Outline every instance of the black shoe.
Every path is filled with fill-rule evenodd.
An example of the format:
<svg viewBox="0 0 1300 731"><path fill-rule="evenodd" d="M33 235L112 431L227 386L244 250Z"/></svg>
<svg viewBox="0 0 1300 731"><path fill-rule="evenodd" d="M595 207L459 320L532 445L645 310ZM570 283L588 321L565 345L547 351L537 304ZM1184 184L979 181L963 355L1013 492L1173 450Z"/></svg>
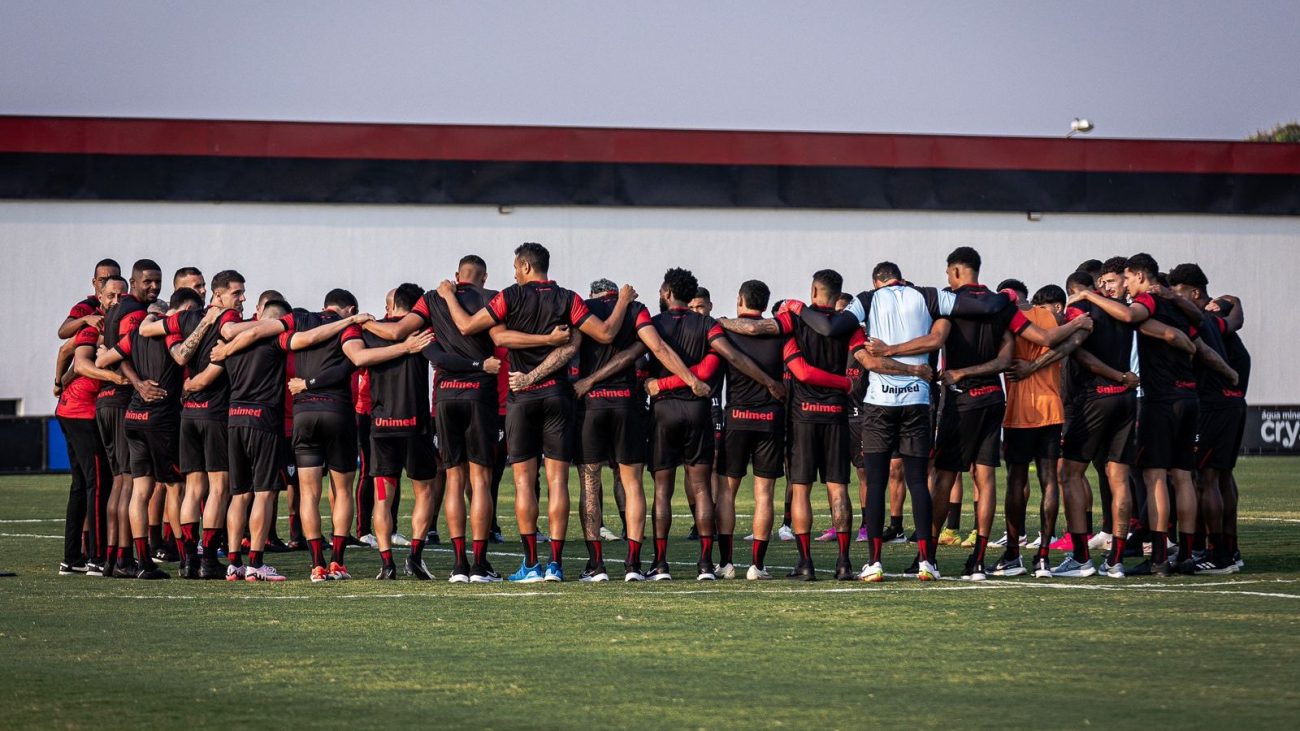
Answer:
<svg viewBox="0 0 1300 731"><path fill-rule="evenodd" d="M187 556L185 561L180 565L178 574L181 579L198 580L200 577L200 558L196 555L194 556Z"/></svg>
<svg viewBox="0 0 1300 731"><path fill-rule="evenodd" d="M919 575L919 567L920 557L918 553L914 558L910 565L903 571L903 575L909 577L915 577Z"/></svg>
<svg viewBox="0 0 1300 731"><path fill-rule="evenodd" d="M1173 573L1173 569L1168 561L1153 561L1151 565L1151 575L1162 578L1171 576Z"/></svg>
<svg viewBox="0 0 1300 731"><path fill-rule="evenodd" d="M154 549L152 553L153 560L158 563L164 563L177 562L180 558L174 546L164 544Z"/></svg>
<svg viewBox="0 0 1300 731"><path fill-rule="evenodd" d="M906 539L905 534L901 528L896 528L892 526L887 526L882 535L882 542L887 544L892 543L903 543Z"/></svg>
<svg viewBox="0 0 1300 731"><path fill-rule="evenodd" d="M907 536L907 543L918 543L917 534L915 530Z"/></svg>
<svg viewBox="0 0 1300 731"><path fill-rule="evenodd" d="M502 578L487 561L480 564L477 563L472 566L470 572L470 583L494 583L501 582Z"/></svg>
<svg viewBox="0 0 1300 731"><path fill-rule="evenodd" d="M368 547L367 545L351 534L345 535L344 547Z"/></svg>
<svg viewBox="0 0 1300 731"><path fill-rule="evenodd" d="M204 558L198 562L198 573L197 578L201 580L224 580L226 575L226 569L214 558L210 560Z"/></svg>
<svg viewBox="0 0 1300 731"><path fill-rule="evenodd" d="M382 566L375 580L397 580L395 565L390 564Z"/></svg>
<svg viewBox="0 0 1300 731"><path fill-rule="evenodd" d="M1239 570L1234 560L1230 557L1209 554L1200 560L1194 562L1192 573L1199 575L1222 575L1235 573Z"/></svg>
<svg viewBox="0 0 1300 731"><path fill-rule="evenodd" d="M1196 573L1196 567L1197 561L1193 556L1180 561L1174 560L1172 568L1173 572L1182 575L1192 575Z"/></svg>
<svg viewBox="0 0 1300 731"><path fill-rule="evenodd" d="M91 559L86 561L86 576L101 577L105 576L108 571L102 559Z"/></svg>
<svg viewBox="0 0 1300 731"><path fill-rule="evenodd" d="M488 541L493 544L505 544L505 539L500 529L496 528L490 533Z"/></svg>
<svg viewBox="0 0 1300 731"><path fill-rule="evenodd" d="M404 575L420 580L431 580L434 578L432 574L428 569L423 560L419 560L414 556L408 555L405 562L404 569Z"/></svg>
<svg viewBox="0 0 1300 731"><path fill-rule="evenodd" d="M699 534L695 525L694 524L686 536L686 539L689 540L695 541L699 540Z"/></svg>
<svg viewBox="0 0 1300 731"><path fill-rule="evenodd" d="M1141 541L1132 541L1126 544L1125 549L1122 555L1122 558L1140 558L1144 556L1143 545Z"/></svg>
<svg viewBox="0 0 1300 731"><path fill-rule="evenodd" d="M58 575L78 575L87 573L87 564L84 558L70 563L65 561L59 564Z"/></svg>
<svg viewBox="0 0 1300 731"><path fill-rule="evenodd" d="M1241 554L1239 550L1235 550L1232 557L1236 566L1240 569L1244 569L1245 565L1244 561Z"/></svg>
<svg viewBox="0 0 1300 731"><path fill-rule="evenodd" d="M143 565L138 567L134 578L141 580L161 580L171 578L170 574L156 566L151 566Z"/></svg>
<svg viewBox="0 0 1300 731"><path fill-rule="evenodd" d="M816 581L814 565L810 559L799 561L794 569L789 572L786 576L787 579L798 581Z"/></svg>
<svg viewBox="0 0 1300 731"><path fill-rule="evenodd" d="M303 538L292 538L285 544L287 551L304 551L308 549L307 541Z"/></svg>
<svg viewBox="0 0 1300 731"><path fill-rule="evenodd" d="M1126 567L1125 572L1126 577L1141 576L1149 576L1153 574L1152 568L1152 564L1150 560L1145 560L1131 567ZM1126 550L1125 555L1128 555Z"/></svg>
<svg viewBox="0 0 1300 731"><path fill-rule="evenodd" d="M978 561L975 554L973 552L968 558L963 569L961 576L962 580L975 581L984 581L987 577L987 572L982 562Z"/></svg>
<svg viewBox="0 0 1300 731"><path fill-rule="evenodd" d="M130 579L135 578L137 571L137 564L134 560L126 564L118 564L113 567L112 578L119 578Z"/></svg>
<svg viewBox="0 0 1300 731"><path fill-rule="evenodd" d="M267 553L285 553L293 550L277 536L269 537L263 549Z"/></svg>
<svg viewBox="0 0 1300 731"><path fill-rule="evenodd" d="M717 581L716 568L710 560L697 562L697 581Z"/></svg>
<svg viewBox="0 0 1300 731"><path fill-rule="evenodd" d="M605 565L603 561L593 566L589 563L585 565L579 577L580 582L594 583L595 582L607 582L609 578Z"/></svg>
<svg viewBox="0 0 1300 731"><path fill-rule="evenodd" d="M651 570L646 574L646 578L651 581L670 580L671 576L668 563L664 561L658 563L652 564Z"/></svg>
<svg viewBox="0 0 1300 731"><path fill-rule="evenodd" d="M837 559L834 577L836 581L851 581L856 580L857 576L852 565L847 557Z"/></svg>
<svg viewBox="0 0 1300 731"><path fill-rule="evenodd" d="M440 537L438 532L435 528L427 532L426 537L426 544L433 545L440 545L441 543Z"/></svg>

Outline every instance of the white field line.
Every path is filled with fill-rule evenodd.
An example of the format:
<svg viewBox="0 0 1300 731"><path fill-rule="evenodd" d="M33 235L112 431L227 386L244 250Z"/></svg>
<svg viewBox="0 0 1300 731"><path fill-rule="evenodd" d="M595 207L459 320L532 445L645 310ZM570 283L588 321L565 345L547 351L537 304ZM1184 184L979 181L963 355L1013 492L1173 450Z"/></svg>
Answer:
<svg viewBox="0 0 1300 731"><path fill-rule="evenodd" d="M0 537L9 538L26 538L49 539L62 539L65 537L61 535L22 534L24 533L0 533Z"/></svg>

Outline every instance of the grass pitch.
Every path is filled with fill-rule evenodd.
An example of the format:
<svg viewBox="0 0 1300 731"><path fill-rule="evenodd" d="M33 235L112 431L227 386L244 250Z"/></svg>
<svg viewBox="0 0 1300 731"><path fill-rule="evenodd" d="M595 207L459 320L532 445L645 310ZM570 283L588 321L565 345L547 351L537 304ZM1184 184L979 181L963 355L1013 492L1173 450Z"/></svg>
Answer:
<svg viewBox="0 0 1300 731"><path fill-rule="evenodd" d="M1293 727L1300 705L1300 459L1254 458L1240 463L1242 573L1227 577L1107 580L992 580L976 586L949 579L931 586L897 578L881 584L677 581L656 584L468 585L369 581L379 568L376 551L350 548L348 563L356 581L311 585L305 553L267 556L291 580L275 586L184 581L147 582L57 576L67 480L63 476L0 477L0 567L20 574L0 581L0 715L6 728L317 727L424 725L491 728L938 727ZM681 538L690 523L681 491L669 557L689 578L698 548ZM741 490L736 563L746 567L752 496ZM586 557L574 514L565 556L574 578ZM794 561L793 544L776 542L767 555L774 574ZM518 544L510 541L491 557L503 575L518 566ZM900 572L913 554L910 546L886 546L886 571ZM444 580L451 565L446 545L425 550L430 567ZM959 572L964 549L940 548L940 567L947 576ZM834 543L813 545L819 569L834 567ZM501 521L513 533L510 485L502 489ZM610 568L621 567L622 544L609 542L605 551ZM611 499L607 500L607 525L618 526ZM828 523L823 497L816 529ZM400 525L409 532L409 506Z"/></svg>

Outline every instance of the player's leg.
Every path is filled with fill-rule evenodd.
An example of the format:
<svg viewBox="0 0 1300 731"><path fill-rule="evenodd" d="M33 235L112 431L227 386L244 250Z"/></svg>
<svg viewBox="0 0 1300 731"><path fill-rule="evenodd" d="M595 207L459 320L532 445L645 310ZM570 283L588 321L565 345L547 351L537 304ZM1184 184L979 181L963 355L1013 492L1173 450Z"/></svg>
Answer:
<svg viewBox="0 0 1300 731"><path fill-rule="evenodd" d="M79 453L82 446L80 424L75 420L59 416L58 420L65 439L65 446L71 474L68 498L65 510L65 542L62 561L58 570L60 575L72 575L86 572L87 555L83 550L83 528L88 518L87 508L93 473L88 473Z"/></svg>
<svg viewBox="0 0 1300 731"><path fill-rule="evenodd" d="M882 537L886 543L900 543L907 540L903 525L903 514L905 498L907 491L903 460L897 453L891 456L888 488L889 522ZM925 490L928 498L928 486Z"/></svg>
<svg viewBox="0 0 1300 731"><path fill-rule="evenodd" d="M621 494L620 511L624 524L624 532L627 542L627 555L625 561L625 581L637 581L643 578L640 553L644 538L644 528L646 512L646 505L643 482L644 464L638 462L629 464L619 464L618 481L615 491L616 501Z"/></svg>
<svg viewBox="0 0 1300 731"><path fill-rule="evenodd" d="M601 477L602 463L578 464L581 485L579 507L584 539L588 553L588 561L580 577L584 582L607 581L608 577L603 560L603 547L600 534L603 516L603 489Z"/></svg>
<svg viewBox="0 0 1300 731"><path fill-rule="evenodd" d="M667 560L667 544L672 522L672 509L671 502L675 490L676 466L653 471L654 492L652 505L653 521L653 536L654 546L651 570L647 577L651 580L659 580L670 577Z"/></svg>

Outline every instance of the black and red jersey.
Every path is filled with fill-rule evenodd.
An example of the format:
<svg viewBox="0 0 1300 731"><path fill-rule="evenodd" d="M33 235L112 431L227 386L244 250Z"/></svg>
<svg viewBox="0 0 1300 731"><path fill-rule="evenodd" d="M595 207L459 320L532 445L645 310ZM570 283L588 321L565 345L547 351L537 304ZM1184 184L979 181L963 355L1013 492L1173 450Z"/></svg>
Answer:
<svg viewBox="0 0 1300 731"><path fill-rule="evenodd" d="M281 433L287 428L284 419L287 374L286 365L289 333L285 332L274 338L263 338L244 350L229 356L222 362L229 380L228 422L230 426L254 427L268 432Z"/></svg>
<svg viewBox="0 0 1300 731"><path fill-rule="evenodd" d="M178 427L184 378L184 368L175 362L170 353L170 348L181 341L180 335L167 335L155 338L143 336L137 327L128 334L123 336L115 347L124 358L129 359L141 381L153 381L167 393L164 398L150 402L145 401L138 392L134 392L127 407L125 418L128 426L137 429L173 429Z"/></svg>
<svg viewBox="0 0 1300 731"><path fill-rule="evenodd" d="M124 335L133 331L147 314L147 306L130 294L124 294L116 305L110 308L105 315L102 325L102 336L105 346L111 347L118 343ZM102 382L96 407L115 408L126 408L131 398L133 390L130 386L120 386L111 382Z"/></svg>
<svg viewBox="0 0 1300 731"><path fill-rule="evenodd" d="M354 413L351 396L350 375L354 368L343 351L343 345L347 342L361 337L361 328L354 325L346 328L336 337L309 348L294 352L296 378L302 378L312 384L307 390L295 395L293 401L295 411L334 411L347 414ZM332 311L314 313L298 309L279 319L286 325L287 332L303 332L339 321L340 316ZM317 379L341 371L347 375L342 378L330 378L317 384Z"/></svg>
<svg viewBox="0 0 1300 731"><path fill-rule="evenodd" d="M1143 335L1139 340L1139 362L1143 393L1147 402L1176 400L1197 397L1196 376L1190 355L1159 339ZM1133 301L1145 307L1151 314L1151 319L1178 330L1192 338L1197 336L1197 330L1176 306L1161 298L1157 298L1148 293L1141 293Z"/></svg>
<svg viewBox="0 0 1300 731"><path fill-rule="evenodd" d="M784 346L783 360L791 369L791 417L792 421L832 423L846 418L849 408L846 390L818 384L802 379L793 362L800 357L809 365L835 376L845 377L851 349L864 343L863 329L856 327L848 334L835 336L822 335L806 324L803 318L821 316L828 318L835 315L833 308L807 305L799 318L790 318L792 331Z"/></svg>
<svg viewBox="0 0 1300 731"><path fill-rule="evenodd" d="M726 337L723 330L712 317L700 315L684 307L675 307L652 317L644 308L639 311L636 321L637 329L653 326L663 340L699 378L708 382L721 366L720 358L712 352L711 344L717 339ZM698 397L688 388L661 391L656 399L703 400L708 397ZM661 362L652 358L650 362L650 374L652 378L663 378L671 374Z"/></svg>
<svg viewBox="0 0 1300 731"><path fill-rule="evenodd" d="M229 381L224 371L203 391L192 394L182 402L182 414L183 418L224 420L229 402ZM220 339L220 331L225 324L242 322L239 315L234 309L225 309L206 331L190 360L188 370L190 374L197 374L205 370L211 363L210 357L212 349ZM163 321L165 332L170 336L179 336L181 342L187 339L198 327L205 315L204 311L189 310L171 315Z"/></svg>
<svg viewBox="0 0 1300 731"><path fill-rule="evenodd" d="M494 356L495 346L487 331L469 335L461 334L450 314L445 300L434 290L429 290L417 302L412 312L420 316L432 330L441 348L449 354L473 361L482 362ZM437 398L449 401L458 400L479 400L490 402L497 400L497 376L480 370L476 372L453 372L439 368L435 373L434 387L437 391ZM456 297L461 307L472 316L483 308L497 293L481 289L465 282L457 282ZM503 364L502 371L507 371Z"/></svg>
<svg viewBox="0 0 1300 731"><path fill-rule="evenodd" d="M725 416L728 429L768 431L778 428L784 423L784 403L775 399L765 387L728 363ZM793 329L792 318L784 312L776 317L779 336L753 336L733 332L728 334L728 339L737 350L750 358L765 373L775 381L780 382L784 373L784 346ZM760 319L751 315L739 315L740 319Z"/></svg>
<svg viewBox="0 0 1300 731"><path fill-rule="evenodd" d="M101 306L98 297L93 294L73 305L68 314L67 319L79 319L94 314L101 313Z"/></svg>
<svg viewBox="0 0 1300 731"><path fill-rule="evenodd" d="M981 365L997 358L1001 347L1004 333L1010 331L1017 336L1030 326L1030 322L1009 299L1007 305L990 317L977 319L954 315L951 319L952 326L944 348L945 369L954 370ZM968 410L1003 402L1005 398L999 373L964 379L949 390L955 397L958 410ZM960 299L964 297L976 300L1006 296L992 291L980 284L959 286L954 292Z"/></svg>
<svg viewBox="0 0 1300 731"><path fill-rule="evenodd" d="M527 334L542 335L551 333L557 326L566 325L578 328L591 316L584 301L575 293L548 280L511 285L491 298L487 305L487 309L495 322L505 324L508 329ZM527 374L537 368L555 348L548 346L509 350L509 371ZM510 398L517 400L530 400L545 397L568 388L564 372L558 372L524 391L511 392Z"/></svg>
<svg viewBox="0 0 1300 731"><path fill-rule="evenodd" d="M64 418L77 419L91 419L95 417L96 403L100 387L100 381L84 376L77 376L61 390L55 414ZM73 337L74 347L90 346L93 350L97 345L100 333L98 327L84 326Z"/></svg>
<svg viewBox="0 0 1300 731"><path fill-rule="evenodd" d="M591 338L584 338L578 352L578 372L580 377L586 377L603 367L618 354L639 342L636 323L642 313L648 314L644 305L638 302L631 302L628 306L623 321L610 344L602 344ZM626 368L613 374L594 386L584 397L584 403L589 408L599 408L613 406L625 406L636 393L636 367L634 362ZM602 319L609 319L617 302L617 295L613 292L587 300L585 304L589 312Z"/></svg>
<svg viewBox="0 0 1300 731"><path fill-rule="evenodd" d="M404 436L428 433L430 411L429 362L422 353L403 354L392 360L368 366L371 406L371 433L380 436ZM362 337L367 348L388 347L394 343L365 331ZM392 322L401 318L386 318L383 322Z"/></svg>
<svg viewBox="0 0 1300 731"><path fill-rule="evenodd" d="M1193 368L1198 387L1198 396L1203 404L1222 405L1244 399L1244 392L1236 385L1231 384L1227 378L1205 365L1198 358ZM1205 344L1231 365L1226 340L1228 333L1226 321L1212 313L1203 311L1201 324L1197 332Z"/></svg>
<svg viewBox="0 0 1300 731"><path fill-rule="evenodd" d="M1229 364L1238 373L1238 383L1235 390L1240 392L1242 398L1244 398L1248 390L1251 368L1251 356L1237 331L1228 331L1225 326L1223 338L1228 355L1227 359ZM1220 300L1221 309L1220 316L1225 317L1229 314L1232 308L1231 302Z"/></svg>
<svg viewBox="0 0 1300 731"><path fill-rule="evenodd" d="M1086 300L1066 309L1067 322L1087 314L1093 321L1093 329L1079 347L1121 374L1131 369L1131 351L1133 342L1134 326L1112 318L1100 307ZM1081 366L1073 370L1070 375L1070 384L1073 393L1086 400L1124 393L1128 388L1100 376Z"/></svg>

